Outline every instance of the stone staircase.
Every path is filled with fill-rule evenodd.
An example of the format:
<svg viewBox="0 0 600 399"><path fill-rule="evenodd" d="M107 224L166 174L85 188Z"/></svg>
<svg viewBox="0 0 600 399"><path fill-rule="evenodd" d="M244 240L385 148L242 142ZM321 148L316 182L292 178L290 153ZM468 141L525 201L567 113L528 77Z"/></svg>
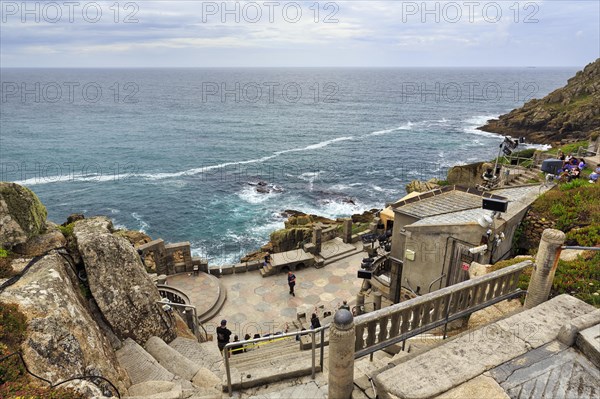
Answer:
<svg viewBox="0 0 600 399"><path fill-rule="evenodd" d="M246 389L288 379L309 375L312 371L312 351L299 351L299 343L293 336L259 343L243 352L231 355L230 362L232 385L234 390ZM316 352L316 371L320 371L319 360L319 353ZM223 379L223 391L227 390L226 375Z"/></svg>
<svg viewBox="0 0 600 399"><path fill-rule="evenodd" d="M220 375L222 375L222 359L215 342L199 343L193 340L182 338L178 338L168 345L161 339L157 337L151 337L143 347L130 339L126 340L122 348L117 351L117 358L122 367L126 370L133 385L128 388L128 395L122 398L137 399L213 399L222 397Z"/></svg>
<svg viewBox="0 0 600 399"><path fill-rule="evenodd" d="M259 270L262 277L265 277L275 275L279 273L279 271L275 268L274 268L270 262L268 262L265 267L261 267Z"/></svg>
<svg viewBox="0 0 600 399"><path fill-rule="evenodd" d="M534 183L538 183L543 181L543 179L540 175L540 170L536 169L509 169L511 173L509 175L503 187L509 187L520 186Z"/></svg>

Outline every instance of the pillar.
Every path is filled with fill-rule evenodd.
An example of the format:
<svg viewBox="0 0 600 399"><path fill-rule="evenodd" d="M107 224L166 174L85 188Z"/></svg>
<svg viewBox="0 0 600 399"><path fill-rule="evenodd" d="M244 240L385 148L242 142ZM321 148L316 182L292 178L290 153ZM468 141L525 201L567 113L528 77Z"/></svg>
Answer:
<svg viewBox="0 0 600 399"><path fill-rule="evenodd" d="M349 244L347 243L352 243L352 218L348 218L344 220L343 225L343 242Z"/></svg>
<svg viewBox="0 0 600 399"><path fill-rule="evenodd" d="M553 229L545 229L542 235L531 278L528 288L528 293L525 302L525 309L530 309L544 302L548 299L557 267L562 245L565 243L565 233L561 231Z"/></svg>
<svg viewBox="0 0 600 399"><path fill-rule="evenodd" d="M359 292L356 297L356 315L359 315L363 313L362 310L364 306L364 294L361 292Z"/></svg>
<svg viewBox="0 0 600 399"><path fill-rule="evenodd" d="M331 324L329 336L329 364L328 387L328 399L350 399L352 396L354 377L354 359L355 337L355 331L352 313L345 309L338 309Z"/></svg>
<svg viewBox="0 0 600 399"><path fill-rule="evenodd" d="M374 297L374 310L378 310L381 309L382 303L382 293L378 291L373 293Z"/></svg>
<svg viewBox="0 0 600 399"><path fill-rule="evenodd" d="M313 227L312 243L314 244L315 248L315 253L318 254L321 252L322 236L322 229L319 227Z"/></svg>

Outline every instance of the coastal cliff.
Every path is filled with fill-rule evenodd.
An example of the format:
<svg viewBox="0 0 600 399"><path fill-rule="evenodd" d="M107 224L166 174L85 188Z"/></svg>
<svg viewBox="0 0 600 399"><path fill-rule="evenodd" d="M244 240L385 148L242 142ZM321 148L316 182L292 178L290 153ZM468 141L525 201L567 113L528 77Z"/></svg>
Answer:
<svg viewBox="0 0 600 399"><path fill-rule="evenodd" d="M598 135L600 131L600 58L585 67L569 80L565 86L552 92L542 99L534 99L526 103L521 107L501 116L497 119L490 120L479 130L517 137L525 137L528 142L543 144L549 144L582 140L591 135Z"/></svg>
<svg viewBox="0 0 600 399"><path fill-rule="evenodd" d="M67 399L102 396L108 387L103 383L94 384L87 379L76 379L61 385L68 390L50 391L47 385L29 377L14 354L19 353L30 371L54 383L78 376L101 376L112 382L120 392L126 392L131 384L128 375L116 359L115 351L121 347L122 341L130 338L142 345L151 337L157 336L168 342L184 332L178 327L179 315L166 313L156 303L161 297L134 247L124 236L136 236L114 231L111 221L103 217L85 219L81 216L60 227L46 220L46 208L32 191L14 183L0 182L0 357L11 355L10 360L0 363L0 397L9 397L15 392L41 397L59 397Z"/></svg>

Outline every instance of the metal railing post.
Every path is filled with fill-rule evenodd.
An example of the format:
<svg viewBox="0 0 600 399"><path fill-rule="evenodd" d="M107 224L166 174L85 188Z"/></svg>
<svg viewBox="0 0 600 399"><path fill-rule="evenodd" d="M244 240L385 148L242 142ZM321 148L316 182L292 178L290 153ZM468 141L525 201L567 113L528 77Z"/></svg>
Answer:
<svg viewBox="0 0 600 399"><path fill-rule="evenodd" d="M311 374L311 378L315 380L316 352L316 335L314 330L312 330L312 347L311 366L312 367Z"/></svg>
<svg viewBox="0 0 600 399"><path fill-rule="evenodd" d="M228 394L231 398L232 394L232 390L231 373L229 363L229 349L227 345L224 348L223 352L224 360L226 371L227 378Z"/></svg>
<svg viewBox="0 0 600 399"><path fill-rule="evenodd" d="M321 329L321 337L320 356L320 360L321 372L323 372L324 368L324 357L325 329Z"/></svg>

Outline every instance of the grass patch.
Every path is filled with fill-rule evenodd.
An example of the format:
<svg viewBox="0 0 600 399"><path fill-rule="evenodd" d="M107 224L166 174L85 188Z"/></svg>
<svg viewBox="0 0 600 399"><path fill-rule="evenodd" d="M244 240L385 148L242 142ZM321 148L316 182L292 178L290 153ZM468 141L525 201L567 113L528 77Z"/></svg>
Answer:
<svg viewBox="0 0 600 399"><path fill-rule="evenodd" d="M555 220L557 229L567 232L574 228L583 227L596 224L600 224L600 193L600 185L596 184L591 184L582 179L578 179L571 182L559 185L559 189L550 190L542 195L532 204L532 208L537 214L550 220Z"/></svg>
<svg viewBox="0 0 600 399"><path fill-rule="evenodd" d="M69 238L73 236L74 224L75 223L70 223L64 226L62 225L57 226L65 238Z"/></svg>
<svg viewBox="0 0 600 399"><path fill-rule="evenodd" d="M10 251L4 249L0 249L0 278L11 278L14 274L11 264L14 257Z"/></svg>
<svg viewBox="0 0 600 399"><path fill-rule="evenodd" d="M568 294L596 307L600 307L600 269L598 266L600 263L600 252L594 251L586 251L575 260L569 262L560 260L554 278L550 294L550 298L563 294ZM519 279L518 287L523 290L527 290L533 270L532 266L524 270ZM528 259L524 258L520 258L497 262L491 269L492 271L499 270L523 261Z"/></svg>
<svg viewBox="0 0 600 399"><path fill-rule="evenodd" d="M587 148L589 143L588 141L580 141L574 143L566 144L560 147L550 149L546 152L549 154L556 155L558 155L559 151L561 151L566 155L570 154L571 153L576 154L579 148L580 147Z"/></svg>

